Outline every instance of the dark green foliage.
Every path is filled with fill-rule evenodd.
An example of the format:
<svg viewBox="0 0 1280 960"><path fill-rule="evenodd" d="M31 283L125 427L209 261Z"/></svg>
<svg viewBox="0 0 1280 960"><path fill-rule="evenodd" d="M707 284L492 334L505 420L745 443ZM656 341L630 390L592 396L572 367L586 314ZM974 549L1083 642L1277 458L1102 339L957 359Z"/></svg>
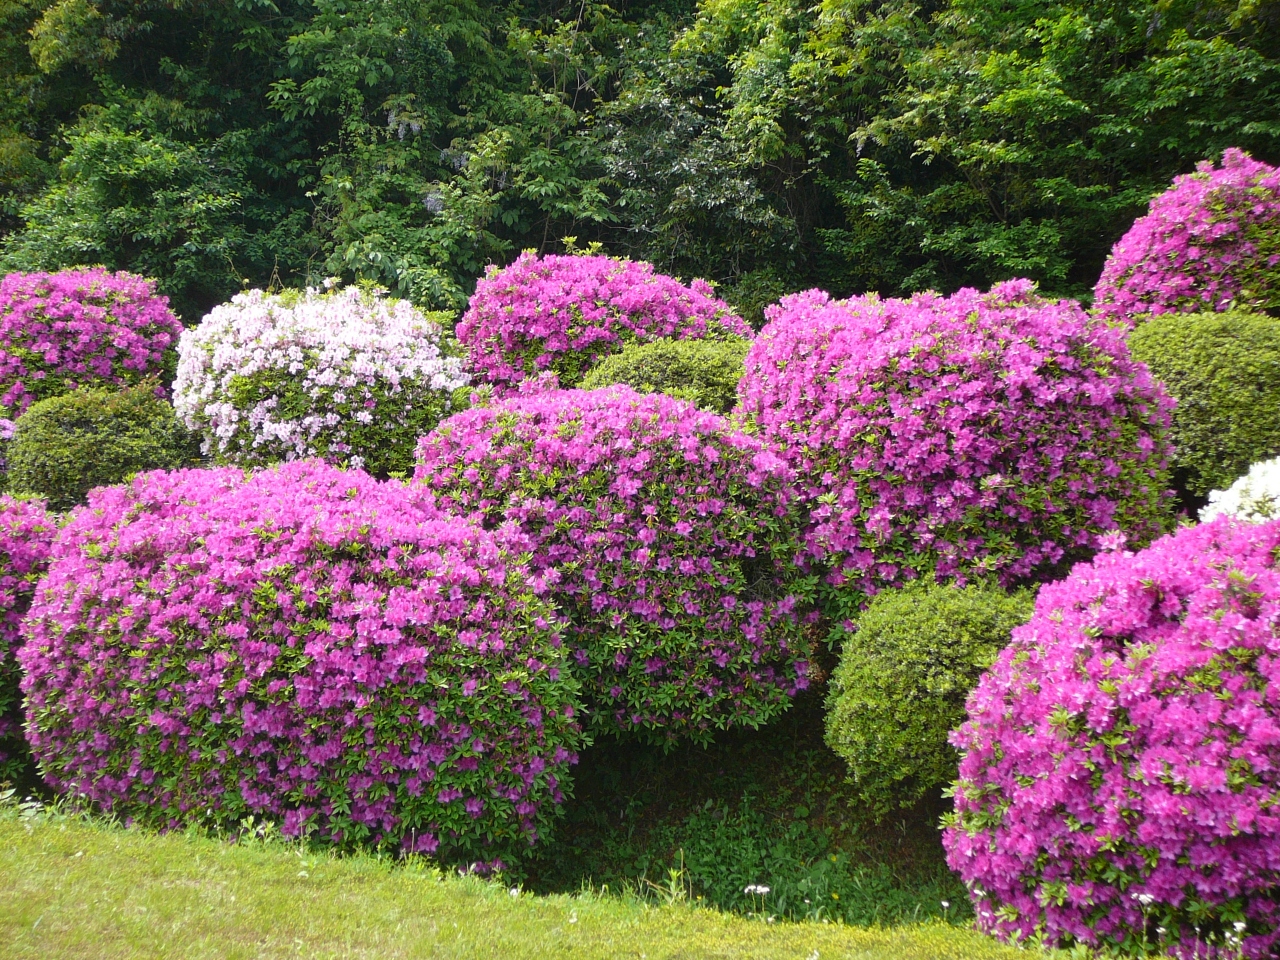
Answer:
<svg viewBox="0 0 1280 960"><path fill-rule="evenodd" d="M1203 497L1212 489L1226 489L1254 463L1280 455L1280 319L1238 310L1218 313L1156 315L1130 333L1129 341L1134 357L1147 365L1178 403L1173 412L1171 438L1175 451L1173 466L1176 485L1193 497Z"/></svg>
<svg viewBox="0 0 1280 960"><path fill-rule="evenodd" d="M9 488L16 493L46 497L51 510L64 511L84 501L87 492L94 487L117 484L136 472L155 469L174 469L195 464L199 458L199 440L178 421L169 403L157 396L155 382L148 382L120 391L102 388L81 389L37 402L19 418L7 450Z"/></svg>
<svg viewBox="0 0 1280 960"><path fill-rule="evenodd" d="M723 414L729 412L737 403L736 387L744 371L744 361L750 342L735 337L722 341L700 340L674 340L665 338L645 343L628 344L621 352L607 357L588 372L581 385L583 389L592 390L615 384L626 384L642 393L661 393L693 402L698 407Z"/></svg>
<svg viewBox="0 0 1280 960"><path fill-rule="evenodd" d="M959 760L946 735L963 720L965 698L1008 641L1012 630L1030 618L1035 600L1029 590L1008 594L994 585L977 584L961 587L919 581L904 588L879 594L856 621L856 628L847 639L828 694L827 743L850 764L852 787L859 802L880 816L917 802L955 779Z"/></svg>

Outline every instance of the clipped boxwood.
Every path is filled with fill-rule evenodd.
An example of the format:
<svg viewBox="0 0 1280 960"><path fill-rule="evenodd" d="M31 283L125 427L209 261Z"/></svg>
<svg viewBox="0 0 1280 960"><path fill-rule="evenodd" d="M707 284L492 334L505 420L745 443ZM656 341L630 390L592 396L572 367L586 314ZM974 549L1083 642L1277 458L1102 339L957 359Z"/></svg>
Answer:
<svg viewBox="0 0 1280 960"><path fill-rule="evenodd" d="M737 385L744 372L744 361L751 342L737 337L721 341L697 340L674 340L665 338L654 342L629 344L619 353L606 358L588 373L582 384L583 389L591 390L618 384L627 384L640 393L661 393L694 403L698 408L727 414L737 403Z"/></svg>
<svg viewBox="0 0 1280 960"><path fill-rule="evenodd" d="M85 388L35 403L17 422L7 450L9 486L12 491L46 498L51 509L61 511L82 503L91 488L119 483L135 472L153 469L172 469L192 464L199 456L199 439L179 422L170 404L158 396L154 381L122 390L107 388Z"/></svg>
<svg viewBox="0 0 1280 960"><path fill-rule="evenodd" d="M956 779L958 754L947 742L948 732L963 720L966 697L1009 640L1012 630L1031 618L1035 596L1028 589L1008 593L993 584L947 585L927 580L879 594L857 620L832 679L828 695L827 742L850 766L851 782L863 803L880 816L911 804Z"/></svg>
<svg viewBox="0 0 1280 960"><path fill-rule="evenodd" d="M1143 361L1176 400L1170 436L1174 446L1175 479L1189 493L1200 498L1213 489L1225 489L1252 464L1280 454L1280 319L1234 309L1223 313L1159 314L1136 328L1128 339L1134 358Z"/></svg>

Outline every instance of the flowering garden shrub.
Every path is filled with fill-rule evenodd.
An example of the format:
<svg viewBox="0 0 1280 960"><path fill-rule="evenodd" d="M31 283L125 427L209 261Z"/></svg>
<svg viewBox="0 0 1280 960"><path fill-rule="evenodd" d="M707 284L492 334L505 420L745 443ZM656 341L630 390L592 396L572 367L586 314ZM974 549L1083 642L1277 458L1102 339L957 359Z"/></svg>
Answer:
<svg viewBox="0 0 1280 960"><path fill-rule="evenodd" d="M11 273L0 279L0 414L14 420L35 400L56 396L82 385L134 384L145 378L161 374L166 352L176 344L182 326L169 308L167 298L156 294L152 282L125 272L111 273L99 268L46 273Z"/></svg>
<svg viewBox="0 0 1280 960"><path fill-rule="evenodd" d="M315 456L384 474L411 469L415 441L452 410L453 392L469 383L461 357L452 356L440 324L405 301L388 299L376 291L349 287L329 294L313 290L272 295L253 289L218 307L181 337L174 406L189 427L204 433L206 451L220 462L251 466Z"/></svg>
<svg viewBox="0 0 1280 960"><path fill-rule="evenodd" d="M32 604L21 661L32 751L50 785L124 815L168 827L196 821L230 827L249 814L279 819L284 833L486 860L534 841L551 820L578 744L576 684L562 668L563 654L553 610L531 594L526 574L488 533L435 511L421 490L309 460L251 475L228 469L143 473L128 486L96 489L73 515L54 545L48 576Z"/></svg>
<svg viewBox="0 0 1280 960"><path fill-rule="evenodd" d="M950 862L970 887L980 925L1006 938L1042 934L1050 944L1087 943L1140 954L1153 945L1179 956L1272 956L1280 916L1274 892L1280 882L1280 817L1274 805L1280 786L1280 635L1280 573L1276 568L1280 523L1246 524L1222 519L1164 537L1142 552L1105 552L1061 582L1042 587L1032 616L981 682L968 703L969 718L952 739L963 755L953 817L944 837Z"/></svg>
<svg viewBox="0 0 1280 960"><path fill-rule="evenodd" d="M1255 160L1236 148L1224 152L1220 169L1205 161L1193 173L1177 177L1169 190L1153 199L1148 210L1115 245L1095 290L1095 306L1104 317L1130 322L1141 315L1175 312L1222 311L1233 305L1266 309L1280 306L1280 170Z"/></svg>
<svg viewBox="0 0 1280 960"><path fill-rule="evenodd" d="M1200 512L1200 519L1207 522L1219 516L1232 516L1245 521L1258 522L1280 517L1280 457L1252 465L1246 474L1238 479L1227 489L1211 491L1208 497L1208 503Z"/></svg>
<svg viewBox="0 0 1280 960"><path fill-rule="evenodd" d="M662 742L685 736L706 740L714 730L736 725L758 726L787 708L792 694L807 685L806 632L799 619L790 477L785 465L762 444L718 416L672 398L619 386L593 391L552 391L509 399L454 415L420 443L417 476L434 492L441 507L481 519L488 528L512 521L525 539L539 583L571 624L570 645L596 726Z"/></svg>
<svg viewBox="0 0 1280 960"><path fill-rule="evenodd" d="M752 337L751 329L700 279L686 285L672 277L656 273L648 263L597 256L550 255L542 257L526 252L506 268L492 267L478 283L468 309L456 328L477 376L504 392L525 378L548 370L558 375L560 387L575 387L598 360L620 350L626 343L659 339L722 339L727 336Z"/></svg>
<svg viewBox="0 0 1280 960"><path fill-rule="evenodd" d="M1117 527L1139 541L1160 531L1167 521L1165 461L1169 400L1128 352L1122 332L1090 317L1074 302L1038 298L1030 281L1010 281L985 294L968 288L948 297L922 293L907 301L866 296L837 302L817 290L789 297L768 311L770 321L751 348L739 390L742 409L789 457L812 507L804 548L827 568L836 610L849 619L873 593L935 570L940 579L991 573L1005 585L1091 552L1102 534Z"/></svg>
<svg viewBox="0 0 1280 960"><path fill-rule="evenodd" d="M20 675L16 655L20 640L20 624L29 606L36 583L45 570L56 525L39 500L20 500L0 495L0 782L11 780L19 775L26 763L27 749L21 730L21 694L19 688Z"/></svg>

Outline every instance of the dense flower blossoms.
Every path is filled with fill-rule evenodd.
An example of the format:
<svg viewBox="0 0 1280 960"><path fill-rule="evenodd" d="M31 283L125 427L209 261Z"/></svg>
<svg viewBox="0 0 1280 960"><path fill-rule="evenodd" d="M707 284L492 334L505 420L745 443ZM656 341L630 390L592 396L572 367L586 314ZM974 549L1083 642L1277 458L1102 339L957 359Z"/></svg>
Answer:
<svg viewBox="0 0 1280 960"><path fill-rule="evenodd" d="M1142 365L1131 360L1122 332L1090 317L1074 302L1039 299L1030 281L1010 281L985 294L968 288L946 298L928 292L903 301L866 296L835 302L819 290L792 296L766 311L770 321L751 347L739 391L742 411L789 457L812 507L805 545L810 555L827 566L842 616L851 616L869 595L934 569L943 578L995 573L1006 584L1093 550L1102 534L1117 528L1140 541L1161 531L1164 520L1166 440L1170 402Z"/></svg>
<svg viewBox="0 0 1280 960"><path fill-rule="evenodd" d="M1274 894L1280 883L1280 587L1280 523L1246 524L1224 518L1165 537L1139 553L1111 552L1076 567L1068 579L1041 588L1032 621L1013 632L1013 639L967 702L969 719L951 739L963 753L953 819L944 836L949 863L969 884L980 926L1010 939L1043 934L1050 944L1088 943L1144 955L1151 946L1180 957L1274 956L1280 911Z"/></svg>
<svg viewBox="0 0 1280 960"><path fill-rule="evenodd" d="M96 489L60 533L25 627L27 642L20 652L31 749L50 785L122 815L168 827L193 822L233 827L245 815L274 818L287 836L308 835L343 843L364 842L491 863L501 851L528 847L551 820L579 743L576 686L566 671L554 610L531 594L525 571L483 530L436 512L424 490L303 460L251 475L227 468L143 473L127 486Z"/></svg>
<svg viewBox="0 0 1280 960"><path fill-rule="evenodd" d="M66 393L80 385L133 384L162 372L164 354L175 345L182 328L163 296L156 295L153 282L125 272L113 273L99 268L48 273L11 273L0 279L0 415L14 420L36 400Z"/></svg>
<svg viewBox="0 0 1280 960"><path fill-rule="evenodd" d="M1239 478L1226 491L1214 490L1209 493L1207 505L1200 510L1200 519L1205 522L1226 514L1247 521L1258 522L1280 517L1280 457L1251 465L1247 474Z"/></svg>
<svg viewBox="0 0 1280 960"><path fill-rule="evenodd" d="M594 391L551 391L516 397L457 414L421 442L416 476L436 494L440 507L481 519L489 527L513 522L526 540L538 583L572 625L570 646L596 726L663 742L686 736L706 740L714 730L736 725L757 726L786 709L793 694L807 685L809 649L795 594L793 500L787 468L772 452L719 416L677 399L616 386Z"/></svg>
<svg viewBox="0 0 1280 960"><path fill-rule="evenodd" d="M225 463L256 465L315 456L382 474L410 469L415 441L451 411L453 391L470 383L461 357L449 355L441 326L406 301L388 299L376 292L349 287L328 295L314 290L275 296L253 289L214 309L198 326L181 335L174 408L188 426L205 434L205 452Z"/></svg>
<svg viewBox="0 0 1280 960"><path fill-rule="evenodd" d="M1195 173L1177 177L1170 189L1152 200L1149 209L1114 246L1095 290L1095 306L1104 317L1130 322L1144 314L1225 310L1231 306L1269 308L1280 306L1280 169L1254 160L1238 149L1227 149L1217 170L1210 161L1199 164Z"/></svg>
<svg viewBox="0 0 1280 960"><path fill-rule="evenodd" d="M45 570L57 525L41 501L15 499L4 494L0 499L0 782L15 778L25 764L27 752L21 729L21 694L19 689L20 673L16 659L22 619L28 608L37 582Z"/></svg>
<svg viewBox="0 0 1280 960"><path fill-rule="evenodd" d="M574 387L600 358L619 351L625 343L660 339L716 339L731 335L750 338L753 332L702 279L686 285L672 277L657 273L649 263L598 256L539 256L527 252L506 268L492 267L478 283L468 309L456 328L476 375L503 393L521 381L546 370L556 374L562 387Z"/></svg>

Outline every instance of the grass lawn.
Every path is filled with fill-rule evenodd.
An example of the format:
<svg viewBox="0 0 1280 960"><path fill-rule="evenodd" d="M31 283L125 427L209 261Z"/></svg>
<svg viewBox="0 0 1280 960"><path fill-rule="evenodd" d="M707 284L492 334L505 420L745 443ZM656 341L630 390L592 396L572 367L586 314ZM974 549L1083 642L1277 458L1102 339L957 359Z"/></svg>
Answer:
<svg viewBox="0 0 1280 960"><path fill-rule="evenodd" d="M864 928L818 923L769 923L678 903L655 905L615 896L513 895L498 884L362 857L330 857L276 843L231 844L203 837L154 834L76 818L30 812L9 804L0 807L0 943L8 960L96 958L371 958L576 958L748 958L906 960L1029 958L1033 954L998 944L970 930L935 922L895 928Z"/></svg>

